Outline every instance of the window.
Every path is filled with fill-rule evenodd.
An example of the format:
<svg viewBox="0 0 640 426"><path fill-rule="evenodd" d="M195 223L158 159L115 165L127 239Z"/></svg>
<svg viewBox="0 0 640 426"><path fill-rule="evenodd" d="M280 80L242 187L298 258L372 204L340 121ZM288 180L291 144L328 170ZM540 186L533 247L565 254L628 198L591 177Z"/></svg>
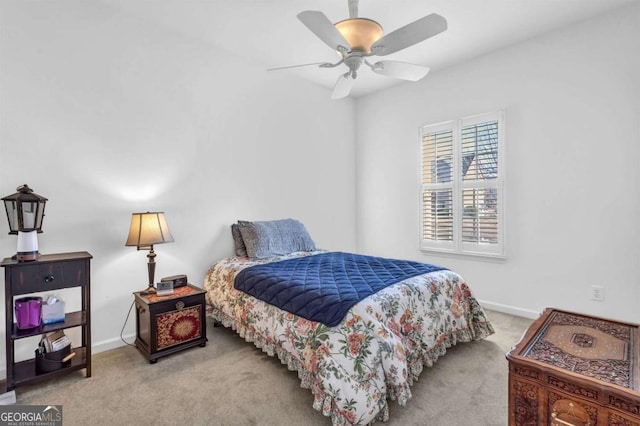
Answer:
<svg viewBox="0 0 640 426"><path fill-rule="evenodd" d="M421 249L501 257L505 256L504 213L504 123L503 112L499 111L428 126L421 127L420 140L422 153L421 192Z"/></svg>

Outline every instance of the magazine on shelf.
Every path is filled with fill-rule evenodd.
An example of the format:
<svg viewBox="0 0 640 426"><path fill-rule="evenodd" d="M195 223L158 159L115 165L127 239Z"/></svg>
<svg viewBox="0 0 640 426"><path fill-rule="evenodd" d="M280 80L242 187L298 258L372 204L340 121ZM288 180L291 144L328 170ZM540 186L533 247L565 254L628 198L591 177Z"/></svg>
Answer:
<svg viewBox="0 0 640 426"><path fill-rule="evenodd" d="M44 351L48 353L57 351L63 349L71 343L69 339L65 334L63 330L57 330L59 331L51 332L46 334L42 337L41 344L44 348Z"/></svg>

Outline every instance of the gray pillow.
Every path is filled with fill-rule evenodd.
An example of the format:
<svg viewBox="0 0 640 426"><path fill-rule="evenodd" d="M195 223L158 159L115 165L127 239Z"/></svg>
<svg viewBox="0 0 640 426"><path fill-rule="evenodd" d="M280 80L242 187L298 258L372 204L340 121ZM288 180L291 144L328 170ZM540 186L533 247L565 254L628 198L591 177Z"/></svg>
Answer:
<svg viewBox="0 0 640 426"><path fill-rule="evenodd" d="M246 248L238 225L233 223L231 226L232 236L234 241L234 245L236 256L247 256Z"/></svg>
<svg viewBox="0 0 640 426"><path fill-rule="evenodd" d="M315 244L302 223L294 219L281 219L283 220L265 221L238 221L238 226L247 251L248 256L254 258L264 258L287 254L300 251L311 251L315 250Z"/></svg>

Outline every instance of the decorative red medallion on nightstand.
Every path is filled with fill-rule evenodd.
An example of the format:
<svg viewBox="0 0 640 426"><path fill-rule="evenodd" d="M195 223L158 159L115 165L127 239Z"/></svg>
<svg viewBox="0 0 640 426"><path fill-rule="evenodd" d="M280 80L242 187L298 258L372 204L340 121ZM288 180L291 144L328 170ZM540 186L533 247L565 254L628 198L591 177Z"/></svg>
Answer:
<svg viewBox="0 0 640 426"><path fill-rule="evenodd" d="M194 306L194 307L178 310L157 315L156 319L157 323L157 335L158 339L157 346L158 350L162 349L201 337L200 328L201 317L200 314L200 306Z"/></svg>

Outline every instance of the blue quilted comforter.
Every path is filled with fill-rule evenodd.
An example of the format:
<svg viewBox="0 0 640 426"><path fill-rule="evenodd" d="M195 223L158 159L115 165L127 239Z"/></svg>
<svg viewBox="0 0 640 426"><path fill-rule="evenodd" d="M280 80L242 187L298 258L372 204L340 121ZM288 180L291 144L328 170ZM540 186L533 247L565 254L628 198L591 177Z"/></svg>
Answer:
<svg viewBox="0 0 640 426"><path fill-rule="evenodd" d="M332 327L338 325L352 306L369 296L391 285L415 276L444 269L443 267L411 261L391 259L338 252L331 252L252 266L241 271L235 278L234 287L281 309L313 321L320 322Z"/></svg>

